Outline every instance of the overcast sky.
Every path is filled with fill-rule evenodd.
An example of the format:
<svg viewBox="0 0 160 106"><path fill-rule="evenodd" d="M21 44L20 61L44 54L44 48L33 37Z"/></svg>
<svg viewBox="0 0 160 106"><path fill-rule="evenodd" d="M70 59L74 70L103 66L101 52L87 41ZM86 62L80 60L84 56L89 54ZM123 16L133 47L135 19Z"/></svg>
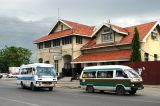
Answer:
<svg viewBox="0 0 160 106"><path fill-rule="evenodd" d="M142 23L152 21L160 21L160 0L0 0L0 48L4 47L6 45L11 46L11 45L24 47L30 49L35 53L36 48L32 41L38 38L48 34L57 21L58 17L58 7L59 9L59 18L78 22L90 25L98 25L104 22L107 22L110 18L110 22L121 26L128 26Z"/></svg>

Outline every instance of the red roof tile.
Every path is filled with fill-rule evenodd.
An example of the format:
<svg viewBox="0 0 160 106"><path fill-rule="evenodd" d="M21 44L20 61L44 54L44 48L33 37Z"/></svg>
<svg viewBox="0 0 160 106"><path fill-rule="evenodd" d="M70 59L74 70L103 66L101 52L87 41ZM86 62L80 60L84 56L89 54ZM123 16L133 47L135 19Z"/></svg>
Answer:
<svg viewBox="0 0 160 106"><path fill-rule="evenodd" d="M49 40L56 38L62 37L66 35L69 35L73 33L73 30L72 30L68 29L70 30L65 30L60 32L56 32L52 34L45 36L34 41L33 42L33 43L37 43Z"/></svg>
<svg viewBox="0 0 160 106"><path fill-rule="evenodd" d="M112 25L112 26L121 32L124 33L128 34L128 31L126 29L116 25Z"/></svg>
<svg viewBox="0 0 160 106"><path fill-rule="evenodd" d="M130 57L132 50L117 50L115 51L101 52L92 53L84 54L73 60L72 62L90 62L93 61L91 62L96 61L110 61L119 60L130 59Z"/></svg>
<svg viewBox="0 0 160 106"><path fill-rule="evenodd" d="M62 21L71 27L73 28L69 30L66 30L58 32L53 33L45 36L34 41L32 42L35 43L41 42L45 41L61 37L66 36L64 35L75 34L82 35L83 37L83 35L91 37L89 36L91 36L93 32L94 26L89 26L73 22L65 20L60 20Z"/></svg>
<svg viewBox="0 0 160 106"><path fill-rule="evenodd" d="M131 43L134 35L134 28L137 27L139 32L140 41L142 41L147 34L148 34L151 29L156 23L157 22L149 22L151 23L147 23L135 26L127 27L124 29L127 30L129 33L129 35L124 36L119 42L111 43L96 44L96 39L95 38L93 39L85 45L82 49L92 48L97 47L95 48L99 47L102 47L109 46L117 44L124 44Z"/></svg>
<svg viewBox="0 0 160 106"><path fill-rule="evenodd" d="M80 24L78 23L65 20L62 20L62 21L73 28L74 32L74 34L77 34L90 36L93 32L94 26L90 26L82 24Z"/></svg>
<svg viewBox="0 0 160 106"><path fill-rule="evenodd" d="M135 26L128 27L124 28L129 32L129 35L123 38L120 42L121 43L131 43L132 40L134 35L134 28L137 27L139 32L140 41L142 41L147 34L148 34L151 29L157 22L149 22L151 23L147 23Z"/></svg>

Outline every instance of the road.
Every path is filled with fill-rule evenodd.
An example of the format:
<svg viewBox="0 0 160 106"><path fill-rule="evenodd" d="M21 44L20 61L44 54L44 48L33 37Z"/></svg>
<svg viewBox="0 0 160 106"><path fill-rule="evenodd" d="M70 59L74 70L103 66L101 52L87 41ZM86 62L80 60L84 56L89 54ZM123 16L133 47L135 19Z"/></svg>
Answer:
<svg viewBox="0 0 160 106"><path fill-rule="evenodd" d="M113 93L87 93L80 89L72 89L56 88L52 91L48 91L47 89L41 89L36 91L32 91L28 89L22 89L17 87L15 83L15 80L11 81L12 80L0 80L0 106L160 106L160 89L158 88L146 88L142 91L139 91L136 95L132 96L131 95L119 96Z"/></svg>

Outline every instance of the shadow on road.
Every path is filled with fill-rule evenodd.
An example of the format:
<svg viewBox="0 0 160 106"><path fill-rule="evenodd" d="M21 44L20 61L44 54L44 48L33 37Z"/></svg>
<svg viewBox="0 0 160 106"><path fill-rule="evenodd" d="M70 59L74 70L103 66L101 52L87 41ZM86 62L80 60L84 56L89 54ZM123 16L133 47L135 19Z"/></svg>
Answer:
<svg viewBox="0 0 160 106"><path fill-rule="evenodd" d="M101 92L97 91L93 93L88 93L84 91L82 91L82 93L89 94L102 95L104 95L108 96L106 95L117 96L122 96L129 97L133 97L137 96L135 97L142 96L141 94L136 94L132 95L128 93L127 93L124 95L118 95L114 92L110 92L104 91L106 92Z"/></svg>
<svg viewBox="0 0 160 106"><path fill-rule="evenodd" d="M48 88L36 88L36 90L32 92L55 92L53 88L53 91L49 91ZM19 90L20 88L21 92L23 90L28 91L32 91L31 88L24 88L18 87Z"/></svg>

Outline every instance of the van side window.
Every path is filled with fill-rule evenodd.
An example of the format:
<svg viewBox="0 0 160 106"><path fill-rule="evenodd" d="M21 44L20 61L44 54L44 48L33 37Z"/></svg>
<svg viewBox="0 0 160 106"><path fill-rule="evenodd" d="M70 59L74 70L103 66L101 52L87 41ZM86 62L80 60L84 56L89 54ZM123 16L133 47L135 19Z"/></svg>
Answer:
<svg viewBox="0 0 160 106"><path fill-rule="evenodd" d="M128 76L122 71L116 71L116 77L121 77L126 78Z"/></svg>
<svg viewBox="0 0 160 106"><path fill-rule="evenodd" d="M23 70L22 68L21 74L23 75L27 74L26 75L32 74L32 68L24 68Z"/></svg>
<svg viewBox="0 0 160 106"><path fill-rule="evenodd" d="M113 71L98 71L97 76L99 78L113 78Z"/></svg>
<svg viewBox="0 0 160 106"><path fill-rule="evenodd" d="M96 72L83 72L82 77L83 78L96 78Z"/></svg>

